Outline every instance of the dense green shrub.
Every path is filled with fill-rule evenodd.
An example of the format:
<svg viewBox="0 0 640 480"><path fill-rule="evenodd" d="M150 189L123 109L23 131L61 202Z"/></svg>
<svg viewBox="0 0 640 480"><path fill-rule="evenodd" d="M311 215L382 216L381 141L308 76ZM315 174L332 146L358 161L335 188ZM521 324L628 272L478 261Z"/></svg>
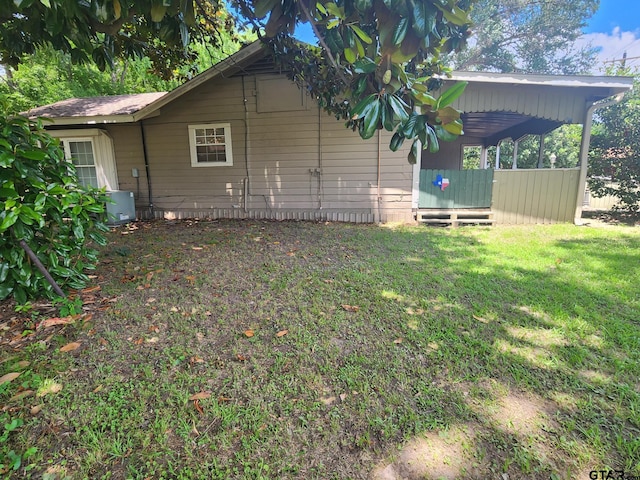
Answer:
<svg viewBox="0 0 640 480"><path fill-rule="evenodd" d="M33 264L19 242L24 240L62 288L82 288L88 280L85 270L94 268L97 260L97 252L92 246L93 242L103 245L106 241L101 233L107 229L102 220L107 198L103 190L87 189L79 185L73 164L65 158L58 141L43 131L42 124L22 117L10 117L0 116L0 299L13 295L19 305L31 298L46 297L52 298L56 296L52 287Z"/></svg>

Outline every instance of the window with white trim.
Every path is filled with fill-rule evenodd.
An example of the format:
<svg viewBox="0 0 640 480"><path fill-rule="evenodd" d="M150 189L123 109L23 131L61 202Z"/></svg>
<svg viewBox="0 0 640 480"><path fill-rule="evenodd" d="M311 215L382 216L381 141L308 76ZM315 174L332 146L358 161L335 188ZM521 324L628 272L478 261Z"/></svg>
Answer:
<svg viewBox="0 0 640 480"><path fill-rule="evenodd" d="M189 136L191 163L192 167L219 166L229 166L233 165L231 138L231 127L230 123L189 125Z"/></svg>
<svg viewBox="0 0 640 480"><path fill-rule="evenodd" d="M62 142L64 149L66 158L71 160L76 169L77 174L80 185L87 187L87 186L100 187L97 174L93 143L91 139L63 139Z"/></svg>
<svg viewBox="0 0 640 480"><path fill-rule="evenodd" d="M85 186L91 185L111 191L118 190L119 185L115 160L115 152L112 139L105 130L94 128L80 128L65 130L50 130L52 135L60 140L66 158L72 161L76 168L80 183Z"/></svg>

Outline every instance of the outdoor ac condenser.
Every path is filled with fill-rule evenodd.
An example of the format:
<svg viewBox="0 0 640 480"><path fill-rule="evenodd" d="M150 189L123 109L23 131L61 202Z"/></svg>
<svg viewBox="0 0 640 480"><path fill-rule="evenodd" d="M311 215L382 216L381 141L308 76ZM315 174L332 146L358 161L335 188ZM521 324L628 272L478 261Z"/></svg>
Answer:
<svg viewBox="0 0 640 480"><path fill-rule="evenodd" d="M135 208L134 193L129 191L110 191L106 193L112 201L106 203L107 225L118 225L128 223L135 220L136 216Z"/></svg>

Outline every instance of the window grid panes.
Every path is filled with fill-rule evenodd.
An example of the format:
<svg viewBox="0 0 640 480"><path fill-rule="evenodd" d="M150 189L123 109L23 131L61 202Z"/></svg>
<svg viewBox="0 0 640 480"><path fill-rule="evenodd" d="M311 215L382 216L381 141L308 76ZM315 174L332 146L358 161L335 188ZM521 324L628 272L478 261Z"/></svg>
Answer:
<svg viewBox="0 0 640 480"><path fill-rule="evenodd" d="M189 140L191 152L191 165L195 167L222 166L229 166L233 165L231 134L231 125L228 123L219 123L217 124L211 124L191 125L188 127L189 133Z"/></svg>
<svg viewBox="0 0 640 480"><path fill-rule="evenodd" d="M195 138L197 159L198 163L220 162L227 163L226 151L225 130L223 126L219 128L195 128Z"/></svg>
<svg viewBox="0 0 640 480"><path fill-rule="evenodd" d="M89 186L98 187L98 182L92 143L91 141L68 141L68 152L73 164L75 165L80 185L85 187Z"/></svg>

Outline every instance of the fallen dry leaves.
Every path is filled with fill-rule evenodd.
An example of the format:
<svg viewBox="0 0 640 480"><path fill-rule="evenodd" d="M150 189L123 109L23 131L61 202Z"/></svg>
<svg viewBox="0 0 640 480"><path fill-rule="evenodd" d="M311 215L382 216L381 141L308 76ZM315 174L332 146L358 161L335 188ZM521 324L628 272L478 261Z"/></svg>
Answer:
<svg viewBox="0 0 640 480"><path fill-rule="evenodd" d="M253 337L255 334L255 332L251 329L249 329L243 332L246 337L249 338Z"/></svg>
<svg viewBox="0 0 640 480"><path fill-rule="evenodd" d="M12 372L4 375L5 376L0 377L0 385L10 382L17 378L19 375L20 377L21 372Z"/></svg>
<svg viewBox="0 0 640 480"><path fill-rule="evenodd" d="M73 351L79 348L82 345L78 342L71 342L60 348L60 351L63 352L68 352Z"/></svg>
<svg viewBox="0 0 640 480"><path fill-rule="evenodd" d="M73 323L80 318L80 315L72 315L74 316L61 317L63 318L57 317L51 318L44 320L37 325L36 329L42 328L46 328L59 325L65 325Z"/></svg>
<svg viewBox="0 0 640 480"><path fill-rule="evenodd" d="M210 398L211 394L212 393L207 391L203 391L192 395L189 398L190 401L199 400Z"/></svg>
<svg viewBox="0 0 640 480"><path fill-rule="evenodd" d="M345 311L352 312L358 312L360 308L359 306L350 305L346 304L342 304L341 306Z"/></svg>
<svg viewBox="0 0 640 480"><path fill-rule="evenodd" d="M286 329L285 329L276 333L276 337L282 337L288 334L290 332Z"/></svg>

